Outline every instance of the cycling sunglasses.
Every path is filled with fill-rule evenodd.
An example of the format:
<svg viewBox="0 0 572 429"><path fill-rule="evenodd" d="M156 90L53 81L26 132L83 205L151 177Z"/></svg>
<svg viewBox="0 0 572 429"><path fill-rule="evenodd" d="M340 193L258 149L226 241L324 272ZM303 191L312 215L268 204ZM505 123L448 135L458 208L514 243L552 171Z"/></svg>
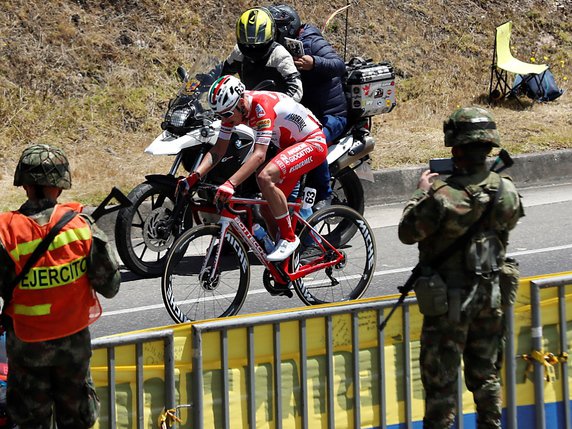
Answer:
<svg viewBox="0 0 572 429"><path fill-rule="evenodd" d="M226 112L220 113L216 113L215 116L216 117L219 119L227 119L231 117L234 113L235 109L233 109L231 110Z"/></svg>

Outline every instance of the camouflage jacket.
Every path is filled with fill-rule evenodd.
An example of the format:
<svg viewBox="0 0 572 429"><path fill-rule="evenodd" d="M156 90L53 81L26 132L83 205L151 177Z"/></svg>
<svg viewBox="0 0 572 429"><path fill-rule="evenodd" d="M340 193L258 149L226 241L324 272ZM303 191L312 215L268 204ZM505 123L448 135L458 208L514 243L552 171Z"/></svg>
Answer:
<svg viewBox="0 0 572 429"><path fill-rule="evenodd" d="M91 355L90 336L87 328L69 337L50 341L35 343L25 343L18 340L13 333L9 318L4 321L8 335L7 344L9 355L13 357L19 357L28 360L27 364L34 366L48 365L50 363L61 363L62 355L59 351L68 355ZM105 234L94 222L89 216L82 214L91 228L93 241L88 261L87 275L94 290L107 298L111 298L118 293L120 284L119 264ZM33 219L40 224L44 224L48 222L53 210L54 203L47 200L42 200L38 202L27 201L18 209L21 213ZM3 299L12 294L7 289L12 281L16 276L14 264L3 245L0 241L0 293ZM70 354L71 349L75 348L76 352ZM80 345L83 351L77 350Z"/></svg>
<svg viewBox="0 0 572 429"><path fill-rule="evenodd" d="M444 181L436 180L428 192L418 189L406 205L398 229L399 239L406 244L418 243L419 251L419 259L421 263L432 262L434 257L449 246L458 237L464 234L471 225L479 220L499 188L500 180L503 180L502 191L494 208L483 222L483 227L497 232L501 241L506 248L508 241L508 232L515 227L520 217L524 215L520 197L514 185L510 179L488 171L484 165L470 174L453 174ZM469 278L465 269L465 249L461 248L445 261L435 261L442 264L437 269L447 283L467 284L472 283L474 279Z"/></svg>

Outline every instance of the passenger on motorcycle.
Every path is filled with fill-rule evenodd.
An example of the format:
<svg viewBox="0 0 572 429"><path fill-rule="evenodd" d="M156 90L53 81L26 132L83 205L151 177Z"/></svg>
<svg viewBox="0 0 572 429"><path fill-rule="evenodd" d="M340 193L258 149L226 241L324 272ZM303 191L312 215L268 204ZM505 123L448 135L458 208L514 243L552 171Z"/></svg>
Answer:
<svg viewBox="0 0 572 429"><path fill-rule="evenodd" d="M295 65L292 57L284 47L275 41L276 30L274 21L269 11L264 8L253 8L244 12L237 21L236 30L237 43L228 57L224 62L221 75L232 74L238 74L247 89L252 89L265 80L274 80L275 86L271 89L287 94L297 101L301 101L303 90L300 74Z"/></svg>
<svg viewBox="0 0 572 429"><path fill-rule="evenodd" d="M347 124L347 104L342 82L342 77L346 72L346 66L343 60L322 35L319 29L310 24L303 24L296 10L285 4L267 7L275 21L278 43L285 45L284 37L300 40L303 44L304 56L294 58L294 64L300 72L303 88L303 96L300 102L314 113L323 125L323 130L329 145L342 134ZM316 203L313 207L315 211L324 206L329 205L332 192L330 185L330 173L328 164L325 162L308 175L307 184L316 189Z"/></svg>
<svg viewBox="0 0 572 429"><path fill-rule="evenodd" d="M301 242L292 229L286 199L302 175L319 165L325 160L327 153L326 141L319 122L309 110L282 93L266 91L247 91L240 80L232 76L223 76L213 83L208 93L208 102L213 110L222 120L219 136L214 146L207 154L195 171L179 181L179 187L184 193L192 187L213 168L226 153L233 127L242 124L250 126L255 132L254 149L251 155L238 170L218 189L215 200L227 201L234 193L234 188L258 170L257 180L263 196L268 201L270 212L276 223L266 222L272 234L278 227L280 238L275 248L266 258L270 261L282 261L292 254ZM271 144L278 147L279 153L263 166L268 148Z"/></svg>

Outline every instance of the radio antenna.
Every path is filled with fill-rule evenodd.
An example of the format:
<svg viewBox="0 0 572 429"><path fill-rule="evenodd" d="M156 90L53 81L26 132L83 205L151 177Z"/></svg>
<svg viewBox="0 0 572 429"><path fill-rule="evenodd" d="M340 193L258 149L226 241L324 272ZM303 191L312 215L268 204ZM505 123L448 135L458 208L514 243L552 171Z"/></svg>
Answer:
<svg viewBox="0 0 572 429"><path fill-rule="evenodd" d="M324 33L333 18L339 13L345 10L346 12L345 32L344 43L344 63L346 60L347 48L348 28L349 14L350 0L347 0L347 4L333 12L328 18L325 23L322 29L322 33Z"/></svg>
<svg viewBox="0 0 572 429"><path fill-rule="evenodd" d="M344 47L344 64L346 61L347 48L348 30L349 14L350 0L347 0L346 11L345 24L345 28Z"/></svg>

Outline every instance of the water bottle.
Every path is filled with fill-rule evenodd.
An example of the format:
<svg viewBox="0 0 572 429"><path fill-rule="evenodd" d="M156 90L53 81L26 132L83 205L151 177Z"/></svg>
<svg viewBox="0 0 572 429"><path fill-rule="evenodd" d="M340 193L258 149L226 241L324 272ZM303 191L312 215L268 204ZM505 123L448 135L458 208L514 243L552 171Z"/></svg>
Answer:
<svg viewBox="0 0 572 429"><path fill-rule="evenodd" d="M300 211L300 215L301 215L303 219L307 220L313 213L313 212L312 208L301 208Z"/></svg>
<svg viewBox="0 0 572 429"><path fill-rule="evenodd" d="M260 224L256 223L253 226L253 233L254 237L258 239L263 245L267 253L271 253L275 247L273 242L264 228Z"/></svg>

